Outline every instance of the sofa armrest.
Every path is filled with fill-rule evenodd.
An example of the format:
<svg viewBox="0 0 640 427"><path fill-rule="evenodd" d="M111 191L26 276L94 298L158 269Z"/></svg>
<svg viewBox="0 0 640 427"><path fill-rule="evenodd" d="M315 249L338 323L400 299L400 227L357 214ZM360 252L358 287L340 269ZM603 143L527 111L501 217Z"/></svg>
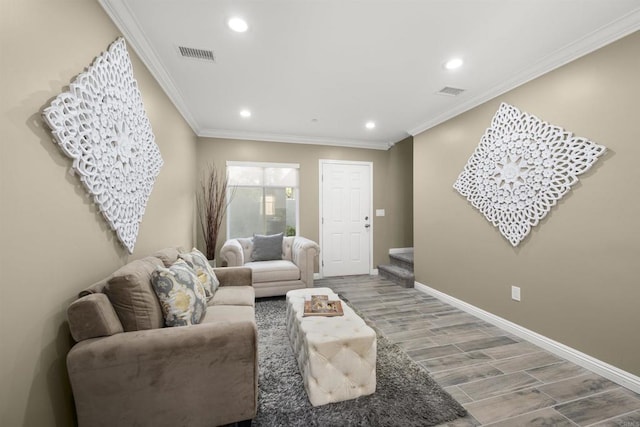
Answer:
<svg viewBox="0 0 640 427"><path fill-rule="evenodd" d="M82 341L73 347L67 357L67 366L75 400L79 426L138 425L142 426L173 425L205 426L226 424L255 417L257 407L257 331L255 321L218 322L182 327L164 328L124 333Z"/></svg>
<svg viewBox="0 0 640 427"><path fill-rule="evenodd" d="M228 239L223 245L220 251L220 255L223 261L226 261L229 267L241 266L245 264L244 256L244 252L242 247L240 243L237 239Z"/></svg>
<svg viewBox="0 0 640 427"><path fill-rule="evenodd" d="M222 268L214 268L214 273L220 282L220 286L252 286L252 270L247 267L226 267Z"/></svg>
<svg viewBox="0 0 640 427"><path fill-rule="evenodd" d="M313 280L315 260L319 253L320 249L319 245L315 242L309 239L300 236L296 236L292 248L292 261L297 265L300 270L301 279L306 287L313 287Z"/></svg>
<svg viewBox="0 0 640 427"><path fill-rule="evenodd" d="M118 334L123 332L123 327L114 309L107 296L102 293L96 293L94 294L88 294L72 302L67 309L67 317L71 334L75 341L79 342L87 339Z"/></svg>

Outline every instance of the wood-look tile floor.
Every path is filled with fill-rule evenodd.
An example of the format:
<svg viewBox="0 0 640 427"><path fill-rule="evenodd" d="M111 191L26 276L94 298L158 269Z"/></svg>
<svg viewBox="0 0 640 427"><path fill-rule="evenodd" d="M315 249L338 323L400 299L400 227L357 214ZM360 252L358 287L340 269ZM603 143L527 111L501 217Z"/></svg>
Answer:
<svg viewBox="0 0 640 427"><path fill-rule="evenodd" d="M468 416L445 425L455 427L474 426L597 426L640 427L640 395L542 349L484 321L417 290L404 288L378 276L355 276L315 280L315 287L328 287L343 296L389 338L403 348L411 358L424 367L436 381L467 409Z"/></svg>

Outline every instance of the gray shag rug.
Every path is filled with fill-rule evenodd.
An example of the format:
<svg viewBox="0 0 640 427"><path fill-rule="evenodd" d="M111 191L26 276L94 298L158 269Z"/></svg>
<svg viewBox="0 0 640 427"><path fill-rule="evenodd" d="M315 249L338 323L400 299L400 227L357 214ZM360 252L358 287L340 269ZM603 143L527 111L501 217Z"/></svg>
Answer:
<svg viewBox="0 0 640 427"><path fill-rule="evenodd" d="M349 426L431 426L450 421L466 415L465 409L446 392L415 362L398 347L377 331L377 350L376 393L355 399L314 407L309 402L286 331L285 317L286 305L284 298L259 299L256 303L256 316L259 338L259 391L257 416L252 421L252 426L316 426L320 427Z"/></svg>

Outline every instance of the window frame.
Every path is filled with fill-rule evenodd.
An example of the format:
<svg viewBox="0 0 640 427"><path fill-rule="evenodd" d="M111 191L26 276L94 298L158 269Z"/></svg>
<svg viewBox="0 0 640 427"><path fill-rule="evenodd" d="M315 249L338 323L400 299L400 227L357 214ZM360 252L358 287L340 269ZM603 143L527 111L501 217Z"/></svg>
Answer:
<svg viewBox="0 0 640 427"><path fill-rule="evenodd" d="M264 196L265 189L270 188L282 189L293 188L293 195L295 202L295 236L299 236L300 218L300 163L284 163L262 162L240 161L226 161L226 175L228 180L227 193L227 200L230 200L229 206L227 210L226 221L226 232L227 238L248 237L252 236L242 236L232 237L230 233L231 229L231 217L232 212L231 205L232 201L230 198L237 188L261 188ZM259 168L263 168L263 181L262 185L234 185L229 180L229 166ZM295 187L289 186L284 187L264 184L264 169L268 168L277 168L296 169L297 173L297 184ZM263 199L262 209L266 207Z"/></svg>

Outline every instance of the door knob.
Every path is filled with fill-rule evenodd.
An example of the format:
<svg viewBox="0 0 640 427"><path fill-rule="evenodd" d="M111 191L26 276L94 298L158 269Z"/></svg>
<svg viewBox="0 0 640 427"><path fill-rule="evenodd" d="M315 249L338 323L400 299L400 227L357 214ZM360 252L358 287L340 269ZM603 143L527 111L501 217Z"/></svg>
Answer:
<svg viewBox="0 0 640 427"><path fill-rule="evenodd" d="M365 228L369 228L370 226L370 224L365 224L364 226Z"/></svg>

